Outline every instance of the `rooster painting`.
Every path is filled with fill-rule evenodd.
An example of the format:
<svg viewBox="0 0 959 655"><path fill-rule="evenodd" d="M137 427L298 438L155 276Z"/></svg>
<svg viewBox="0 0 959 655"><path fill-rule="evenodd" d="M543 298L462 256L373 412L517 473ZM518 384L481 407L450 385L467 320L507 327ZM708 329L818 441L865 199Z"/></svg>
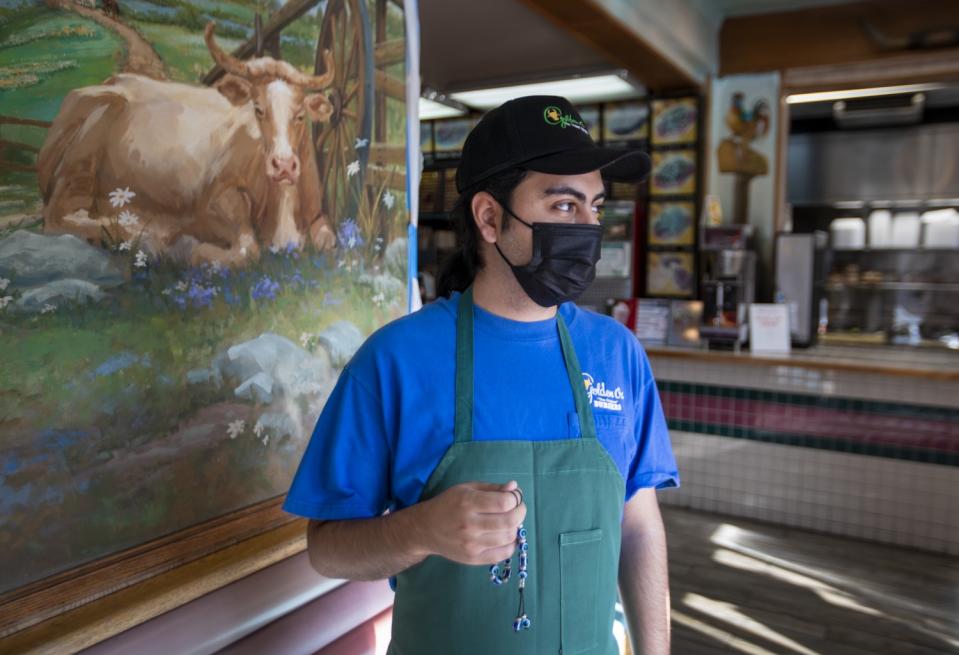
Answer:
<svg viewBox="0 0 959 655"><path fill-rule="evenodd" d="M717 151L719 172L724 173L731 173L735 175L735 193L733 209L733 220L737 223L748 223L748 193L749 183L754 177L768 174L768 159L762 154L749 146L752 141L766 136L770 127L770 112L768 102L764 99L756 100L751 109L747 108L744 93L736 92L732 96L729 108L723 119L731 134L721 141Z"/></svg>

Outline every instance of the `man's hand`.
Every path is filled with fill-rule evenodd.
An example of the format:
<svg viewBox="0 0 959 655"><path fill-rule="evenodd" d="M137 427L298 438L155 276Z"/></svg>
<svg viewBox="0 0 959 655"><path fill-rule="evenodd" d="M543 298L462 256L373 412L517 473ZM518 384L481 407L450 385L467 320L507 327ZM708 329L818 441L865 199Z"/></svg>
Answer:
<svg viewBox="0 0 959 655"><path fill-rule="evenodd" d="M469 565L496 563L511 556L515 550L517 528L525 518L527 510L525 502L517 506L515 490L519 486L515 480L504 484L473 482L463 483L449 488L429 500L419 504L418 511L421 522L421 544L429 554L438 554L450 560Z"/></svg>

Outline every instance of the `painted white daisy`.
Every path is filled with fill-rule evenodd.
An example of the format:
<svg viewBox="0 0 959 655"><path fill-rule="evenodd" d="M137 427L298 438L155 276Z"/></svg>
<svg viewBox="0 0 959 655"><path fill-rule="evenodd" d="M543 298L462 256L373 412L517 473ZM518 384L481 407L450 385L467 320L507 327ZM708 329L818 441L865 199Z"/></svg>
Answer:
<svg viewBox="0 0 959 655"><path fill-rule="evenodd" d="M253 432L256 437L260 437L263 433L265 426L258 420L253 427Z"/></svg>
<svg viewBox="0 0 959 655"><path fill-rule="evenodd" d="M119 225L125 227L131 227L135 225L139 222L139 217L134 213L128 210L123 210L120 214L118 220Z"/></svg>
<svg viewBox="0 0 959 655"><path fill-rule="evenodd" d="M182 292L186 291L189 287L189 284L185 281L180 280L182 281L177 282L175 286L175 290Z"/></svg>
<svg viewBox="0 0 959 655"><path fill-rule="evenodd" d="M42 306L40 313L45 314L53 312L56 308L56 306L52 304L48 303L47 303Z"/></svg>
<svg viewBox="0 0 959 655"><path fill-rule="evenodd" d="M391 191L386 191L383 197L383 203L388 209L392 209L395 203L395 197Z"/></svg>
<svg viewBox="0 0 959 655"><path fill-rule="evenodd" d="M13 296L0 296L0 309L4 309L13 299Z"/></svg>
<svg viewBox="0 0 959 655"><path fill-rule="evenodd" d="M304 332L300 336L300 342L303 348L307 348L311 339L311 334Z"/></svg>
<svg viewBox="0 0 959 655"><path fill-rule="evenodd" d="M118 188L109 193L109 197L111 205L116 208L123 207L132 201L132 199L136 194L127 187L122 189Z"/></svg>
<svg viewBox="0 0 959 655"><path fill-rule="evenodd" d="M10 280L5 278L0 278L0 291L4 291L8 286L10 282Z"/></svg>
<svg viewBox="0 0 959 655"><path fill-rule="evenodd" d="M119 246L119 251L123 252L128 251L131 249L132 245L132 241L123 241Z"/></svg>
<svg viewBox="0 0 959 655"><path fill-rule="evenodd" d="M245 424L245 420L239 419L229 423L227 428L227 432L230 439L234 439L245 431L246 427Z"/></svg>
<svg viewBox="0 0 959 655"><path fill-rule="evenodd" d="M360 172L360 164L358 160L355 160L347 165L347 173L349 177L351 177Z"/></svg>
<svg viewBox="0 0 959 655"><path fill-rule="evenodd" d="M262 438L262 443L264 446L267 445L267 444L269 440L269 434L264 434Z"/></svg>
<svg viewBox="0 0 959 655"><path fill-rule="evenodd" d="M135 256L135 260L134 265L137 267L147 267L147 256L142 250L138 250Z"/></svg>
<svg viewBox="0 0 959 655"><path fill-rule="evenodd" d="M369 139L365 138L361 138L357 137L355 141L354 148L358 149L366 147L369 143Z"/></svg>

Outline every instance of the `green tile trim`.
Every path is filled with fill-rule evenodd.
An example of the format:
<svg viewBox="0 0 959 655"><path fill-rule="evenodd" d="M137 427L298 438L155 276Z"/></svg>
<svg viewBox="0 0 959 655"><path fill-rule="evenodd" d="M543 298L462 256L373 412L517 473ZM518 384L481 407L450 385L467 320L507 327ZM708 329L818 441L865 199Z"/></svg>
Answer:
<svg viewBox="0 0 959 655"><path fill-rule="evenodd" d="M728 387L661 380L657 380L657 386L660 392L669 392L711 397L734 398L746 400L805 406L811 406L847 412L863 412L895 416L959 422L959 409L941 406L931 406L830 396L823 396L748 388Z"/></svg>
<svg viewBox="0 0 959 655"><path fill-rule="evenodd" d="M688 432L706 434L786 445L905 460L939 464L950 466L959 466L959 453L907 447L864 443L846 440L767 431L728 425L666 418L670 429Z"/></svg>

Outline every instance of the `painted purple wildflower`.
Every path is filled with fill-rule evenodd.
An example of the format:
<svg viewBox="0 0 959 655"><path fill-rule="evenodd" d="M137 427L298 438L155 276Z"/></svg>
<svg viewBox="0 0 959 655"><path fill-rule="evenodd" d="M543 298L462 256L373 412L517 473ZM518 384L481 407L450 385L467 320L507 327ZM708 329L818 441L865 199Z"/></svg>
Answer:
<svg viewBox="0 0 959 655"><path fill-rule="evenodd" d="M268 276L265 275L252 287L251 292L253 299L257 300L266 299L275 300L276 294L280 287L279 283L273 280Z"/></svg>
<svg viewBox="0 0 959 655"><path fill-rule="evenodd" d="M363 245L364 241L361 234L355 219L351 218L347 218L341 225L338 231L338 237L341 247L348 250L352 250Z"/></svg>

